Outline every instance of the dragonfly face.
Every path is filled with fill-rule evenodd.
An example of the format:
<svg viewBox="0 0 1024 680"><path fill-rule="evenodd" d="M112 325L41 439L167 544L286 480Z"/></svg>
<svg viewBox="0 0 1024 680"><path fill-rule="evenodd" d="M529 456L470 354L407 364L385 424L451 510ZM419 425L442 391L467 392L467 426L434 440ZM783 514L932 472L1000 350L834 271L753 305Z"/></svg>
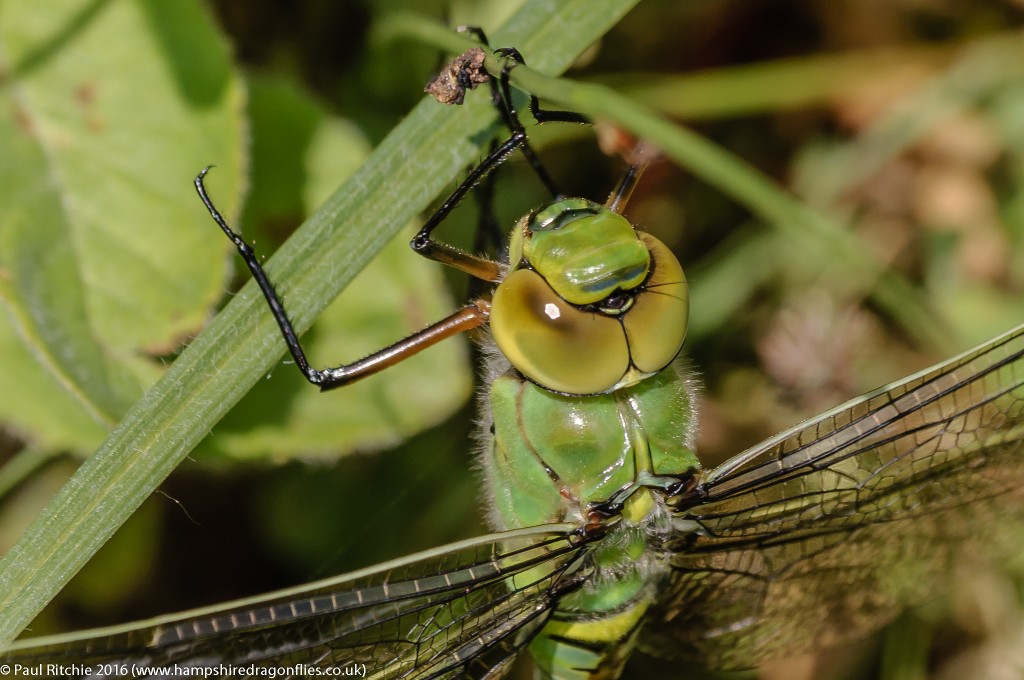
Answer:
<svg viewBox="0 0 1024 680"><path fill-rule="evenodd" d="M259 262L210 204L199 176L199 190L218 223L239 247L266 294L303 375L325 389L365 376L443 337L488 323L508 364L486 390L485 465L492 520L502 531L293 590L117 629L18 645L0 654L5 662L111 663L149 667L234 665L352 669L372 677L500 677L526 649L554 677L615 677L634 647L715 667L745 667L764 659L856 639L947 584L959 556L998 557L1012 547L1015 536L1003 528L1024 514L1017 483L1024 474L1024 326L946 362L842 405L700 473L693 451L693 384L675 358L686 332L687 288L679 265L657 240L635 230L616 209L580 199L559 199L522 219L512 232L509 263L488 262L433 241L429 235L472 184L461 185L413 242L417 250L497 285L492 300L476 300L425 332L354 364L320 371L310 368ZM514 129L518 123L503 77L499 92ZM487 159L477 180L507 155L507 148Z"/></svg>

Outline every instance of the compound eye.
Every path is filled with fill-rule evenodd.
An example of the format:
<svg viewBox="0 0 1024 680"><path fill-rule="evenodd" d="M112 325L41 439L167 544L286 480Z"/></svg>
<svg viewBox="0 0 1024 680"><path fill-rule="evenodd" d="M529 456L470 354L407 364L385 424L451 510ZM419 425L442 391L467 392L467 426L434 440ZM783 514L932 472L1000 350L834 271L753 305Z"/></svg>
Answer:
<svg viewBox="0 0 1024 680"><path fill-rule="evenodd" d="M490 325L495 342L514 367L534 382L550 390L570 394L594 394L611 390L624 375L629 365L629 354L624 333L618 321L597 313L584 312L562 300L539 274L530 270L518 270L508 275L498 286L493 296L490 314Z"/></svg>
<svg viewBox="0 0 1024 680"><path fill-rule="evenodd" d="M651 253L653 271L645 285L645 290L636 296L633 307L626 313L624 322L633 364L640 370L646 373L657 372L669 364L680 351L687 332L688 314L688 286L680 264L672 252L657 239L643 232L637 233Z"/></svg>

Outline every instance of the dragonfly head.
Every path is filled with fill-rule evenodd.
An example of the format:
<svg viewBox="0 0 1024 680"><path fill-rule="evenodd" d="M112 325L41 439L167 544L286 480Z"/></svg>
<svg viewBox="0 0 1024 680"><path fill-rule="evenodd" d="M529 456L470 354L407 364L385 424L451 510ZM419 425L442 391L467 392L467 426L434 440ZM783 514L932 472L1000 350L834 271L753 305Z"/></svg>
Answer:
<svg viewBox="0 0 1024 680"><path fill-rule="evenodd" d="M555 202L520 219L510 239L510 273L499 283L492 300L490 323L495 342L516 369L536 384L558 393L574 395L603 394L636 383L666 367L678 353L685 337L688 311L688 291L685 277L675 256L656 238L636 230L623 215L585 199L571 198Z"/></svg>

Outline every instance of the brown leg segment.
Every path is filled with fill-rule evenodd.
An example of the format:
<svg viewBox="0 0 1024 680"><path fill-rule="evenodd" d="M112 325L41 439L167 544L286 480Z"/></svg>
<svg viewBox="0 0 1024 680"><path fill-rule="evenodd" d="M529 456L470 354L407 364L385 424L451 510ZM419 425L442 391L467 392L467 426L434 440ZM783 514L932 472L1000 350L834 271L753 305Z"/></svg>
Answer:
<svg viewBox="0 0 1024 680"><path fill-rule="evenodd" d="M325 369L317 372L320 377L318 384L322 391L344 386L389 367L445 339L485 324L489 318L490 302L483 299L478 299L471 302L451 315L407 337L360 360L338 367Z"/></svg>

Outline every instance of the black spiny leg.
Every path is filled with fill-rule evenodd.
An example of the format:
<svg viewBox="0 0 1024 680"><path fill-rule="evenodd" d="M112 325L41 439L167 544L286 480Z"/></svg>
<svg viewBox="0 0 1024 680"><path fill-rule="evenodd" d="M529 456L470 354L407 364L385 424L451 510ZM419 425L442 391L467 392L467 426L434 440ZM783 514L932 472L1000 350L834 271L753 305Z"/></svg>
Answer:
<svg viewBox="0 0 1024 680"><path fill-rule="evenodd" d="M478 213L472 252L477 253L500 253L505 243L505 238L495 213L493 204L496 181L498 172L494 170L476 186L473 191ZM488 293L484 283L480 278L472 277L469 282L468 292L470 297L482 296ZM497 147L497 142L492 142L491 152Z"/></svg>
<svg viewBox="0 0 1024 680"><path fill-rule="evenodd" d="M514 133L521 132L525 138L525 130L520 120L512 98L509 77L510 71L520 64L525 65L525 60L516 48L499 48L494 52L506 61L497 82L491 79L492 99L501 114L506 125ZM566 111L550 111L541 109L536 95L530 94L530 110L538 124L550 122L561 122L590 124L585 117L577 113ZM561 198L561 193L527 140L523 139L522 152L530 166L553 198Z"/></svg>
<svg viewBox="0 0 1024 680"><path fill-rule="evenodd" d="M504 244L505 238L494 210L494 195L498 171L494 171L474 188L474 196L476 200L478 213L477 228L474 238L473 251L479 253L493 253L499 251ZM492 143L492 151L498 144Z"/></svg>
<svg viewBox="0 0 1024 680"><path fill-rule="evenodd" d="M519 118L510 93L509 72L518 65L527 63L517 48L499 48L493 51L505 60L505 64L498 79L491 77L490 82L492 102L499 112L505 124L513 134L521 131L525 136L525 131ZM530 110L537 123L559 122L583 124L590 124L589 120L580 114L568 111L540 109L538 96L530 94ZM526 139L521 146L523 153L531 168L554 199L561 196L552 178ZM457 30L470 34L482 44L489 47L489 41L481 28L474 26L461 26Z"/></svg>
<svg viewBox="0 0 1024 680"><path fill-rule="evenodd" d="M431 234L473 187L483 180L515 150L522 149L525 156L531 167L554 198L558 198L560 194L550 176L528 143L526 131L520 120L512 98L509 74L514 67L525 62L517 49L511 48L501 48L494 52L506 60L496 84L492 80L492 98L511 134L509 138L491 150L488 156L475 167L463 181L430 217L410 243L413 250L426 257L460 269L482 280L496 282L502 277L503 273L497 264L469 254L442 242L433 240ZM539 122L561 122L588 123L587 119L579 114L565 111L548 111L540 109L536 95L531 97L531 110ZM485 37L479 29L468 28L467 31L474 32L482 41Z"/></svg>
<svg viewBox="0 0 1024 680"><path fill-rule="evenodd" d="M581 114L575 112L563 110L549 110L540 108L538 96L530 94L530 107L531 113L539 124L551 122L557 122L581 124L590 124L591 121ZM525 60L516 48L497 48L495 53L513 63L505 68L502 73L506 75L506 89L507 87L507 72L519 64L526 65Z"/></svg>
<svg viewBox="0 0 1024 680"><path fill-rule="evenodd" d="M480 299L473 300L449 316L406 338L355 362L326 369L318 370L311 367L302 348L297 335L280 299L251 247L237 232L233 231L213 204L205 189L204 179L210 168L206 167L195 179L196 190L213 219L234 244L261 291L281 332L288 349L300 371L309 382L325 390L349 384L393 365L444 339L487 323L490 306L488 301Z"/></svg>
<svg viewBox="0 0 1024 680"><path fill-rule="evenodd" d="M437 342L487 323L490 307L489 299L478 297L447 317L410 336L355 362L320 370L311 367L283 305L250 245L228 225L211 200L204 185L209 166L195 178L196 190L213 219L235 246L252 275L266 301L297 366L307 380L325 390L346 385L395 364ZM532 168L554 197L559 195L550 177L528 144L526 134L512 101L509 82L509 71L524 60L514 48L497 51L506 61L496 85L492 84L492 97L511 133L508 139L492 148L488 155L452 193L426 222L411 243L414 250L432 259L458 268L481 280L499 282L505 273L503 265L487 258L473 255L432 239L431 234L470 190L487 177L516 149L522 148ZM530 108L538 122L588 122L582 116L568 112L541 110L536 97L531 95ZM482 214L481 223L484 232L496 231L496 223L488 226L491 189L489 181L481 189ZM486 43L486 36L477 28L476 35Z"/></svg>

